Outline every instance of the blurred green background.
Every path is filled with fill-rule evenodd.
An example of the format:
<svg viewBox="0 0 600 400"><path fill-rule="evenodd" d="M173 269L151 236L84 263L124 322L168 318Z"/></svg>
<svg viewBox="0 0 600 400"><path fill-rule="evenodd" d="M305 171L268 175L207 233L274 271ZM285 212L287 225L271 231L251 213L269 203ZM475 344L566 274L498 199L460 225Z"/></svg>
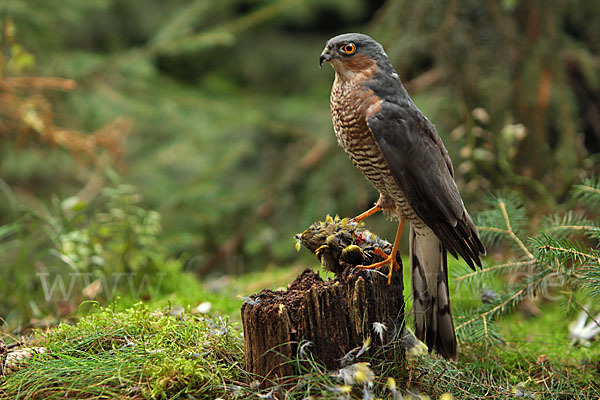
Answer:
<svg viewBox="0 0 600 400"><path fill-rule="evenodd" d="M531 217L560 208L573 184L597 172L600 147L600 10L595 1L504 1L312 0L87 0L1 0L0 5L0 252L2 293L11 293L0 300L0 314L9 322L44 316L49 308L56 315L73 310L38 300L43 290L38 274L69 271L96 278L112 273L186 271L200 277L215 274L242 274L272 266L316 263L306 252L295 253L293 235L327 214L356 215L377 201L377 193L351 164L334 140L329 112L329 93L334 74L329 67L318 69L318 58L327 38L349 31L366 32L382 43L413 99L438 129L452 157L459 186L469 210L475 213L491 190L510 189L522 193ZM396 226L377 215L368 226L385 237L391 237Z"/></svg>

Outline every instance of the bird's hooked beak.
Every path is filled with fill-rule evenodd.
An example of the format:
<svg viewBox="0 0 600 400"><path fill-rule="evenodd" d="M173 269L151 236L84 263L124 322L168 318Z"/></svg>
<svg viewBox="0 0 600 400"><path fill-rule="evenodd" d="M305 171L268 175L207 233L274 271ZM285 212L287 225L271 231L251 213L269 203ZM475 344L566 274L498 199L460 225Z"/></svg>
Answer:
<svg viewBox="0 0 600 400"><path fill-rule="evenodd" d="M328 48L326 47L321 54L319 60L319 64L321 68L323 66L321 65L325 62L330 62L333 57L330 53Z"/></svg>

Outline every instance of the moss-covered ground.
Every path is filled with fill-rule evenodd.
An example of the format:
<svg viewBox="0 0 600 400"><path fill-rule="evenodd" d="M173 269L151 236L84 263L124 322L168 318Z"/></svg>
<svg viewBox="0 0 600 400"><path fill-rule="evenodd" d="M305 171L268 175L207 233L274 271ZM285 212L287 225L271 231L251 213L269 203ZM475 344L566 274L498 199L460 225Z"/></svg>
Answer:
<svg viewBox="0 0 600 400"><path fill-rule="evenodd" d="M600 346L592 341L590 347L572 345L568 336L568 327L574 316L566 315L561 302L544 302L539 304L539 313L533 317L517 311L500 320L498 327L504 340L504 344L461 343L459 362L448 362L432 354L409 358L408 374L391 360L363 359L367 364L357 364L335 371L326 371L308 355L289 361L298 363L301 374L285 381L275 390L259 390L255 383L256 379L243 371L243 343L239 313L243 297L266 288L283 288L303 269L298 267L272 269L235 278L224 277L200 282L191 276L181 275L177 277L179 288L170 295L141 304L128 299L118 299L106 308L89 302L81 306L81 319L74 325L61 324L49 330L35 332L28 345L43 346L48 350L25 361L20 370L0 379L0 397L8 399L55 399L74 398L97 399L135 399L332 398L418 398L492 399L599 399L600 392ZM193 309L199 302L210 302L212 307L208 314L194 314ZM454 295L457 304L462 300Z"/></svg>

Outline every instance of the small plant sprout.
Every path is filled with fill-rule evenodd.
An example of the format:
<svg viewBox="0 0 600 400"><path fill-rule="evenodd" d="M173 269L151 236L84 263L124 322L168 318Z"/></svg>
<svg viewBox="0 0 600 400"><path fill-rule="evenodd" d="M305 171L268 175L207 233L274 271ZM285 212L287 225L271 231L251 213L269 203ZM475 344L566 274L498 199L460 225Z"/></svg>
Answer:
<svg viewBox="0 0 600 400"><path fill-rule="evenodd" d="M540 222L537 234L532 231L522 199L514 193L506 192L496 194L487 201L491 208L478 214L475 218L475 222L485 241L491 246L501 242L512 247L514 256L508 260L473 271L463 267L454 268L456 285L478 282L483 289L481 293L481 303L476 307L458 309L456 333L463 342L483 342L490 345L502 343L502 338L496 324L500 317L512 312L525 301L538 297L552 299L561 293L576 292L596 300L600 295L600 253L596 247L588 245L600 238L598 223L584 215L597 214L600 210L600 179L590 179L574 187L571 207L582 211L561 212L545 216ZM599 324L586 322L593 316L582 314L569 329L572 340L584 343L600 333ZM509 284L495 287L493 283L501 276L509 277ZM578 302L569 300L568 307Z"/></svg>
<svg viewBox="0 0 600 400"><path fill-rule="evenodd" d="M380 341L382 344L384 340L383 337L384 332L387 331L387 327L384 323L380 322L374 322L372 325L374 331L376 335L378 335L380 339Z"/></svg>

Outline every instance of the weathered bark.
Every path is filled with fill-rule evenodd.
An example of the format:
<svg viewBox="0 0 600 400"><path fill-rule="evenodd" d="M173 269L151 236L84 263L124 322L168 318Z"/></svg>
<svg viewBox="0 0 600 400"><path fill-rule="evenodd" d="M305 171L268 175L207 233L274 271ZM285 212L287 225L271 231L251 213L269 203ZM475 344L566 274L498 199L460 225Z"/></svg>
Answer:
<svg viewBox="0 0 600 400"><path fill-rule="evenodd" d="M355 270L348 268L337 275L335 279L324 281L314 271L306 270L284 291L263 290L243 303L241 312L244 331L246 370L268 380L294 375L293 364L287 361L296 358L299 344L304 340L313 343L307 349L330 369L340 368L342 358L352 350L361 347L365 338L371 337L371 349L369 354L398 337L404 322L404 304L402 274L400 270L393 274L391 284L387 285L387 277L374 271ZM404 350L399 346L389 346L395 359L404 360ZM378 333L373 327L375 322L384 324L388 328ZM393 356L384 352L382 356Z"/></svg>

